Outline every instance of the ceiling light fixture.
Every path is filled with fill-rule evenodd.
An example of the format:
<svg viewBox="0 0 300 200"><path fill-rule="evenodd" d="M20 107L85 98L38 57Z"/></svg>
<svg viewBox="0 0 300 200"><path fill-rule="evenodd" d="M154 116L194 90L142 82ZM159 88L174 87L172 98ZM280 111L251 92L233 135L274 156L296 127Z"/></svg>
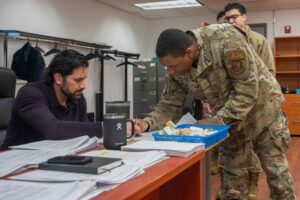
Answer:
<svg viewBox="0 0 300 200"><path fill-rule="evenodd" d="M198 7L202 6L202 4L196 0L174 0L172 1L165 1L155 2L145 3L133 4L136 6L145 10L153 10L162 9L179 8L194 7Z"/></svg>

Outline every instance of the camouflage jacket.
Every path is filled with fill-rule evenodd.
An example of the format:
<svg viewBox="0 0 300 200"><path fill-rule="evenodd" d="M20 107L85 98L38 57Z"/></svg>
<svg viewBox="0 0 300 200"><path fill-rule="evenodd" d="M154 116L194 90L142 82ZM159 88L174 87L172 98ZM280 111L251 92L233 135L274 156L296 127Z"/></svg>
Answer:
<svg viewBox="0 0 300 200"><path fill-rule="evenodd" d="M166 75L166 83L162 98L154 111L150 113L145 119L150 124L150 130L162 128L167 120L174 119L179 114L184 102L186 94L188 93L210 104L213 110L213 114L221 119L227 124L238 124L239 129L248 129L247 133L255 132L252 136L260 132L265 127L272 122L275 114L279 109L284 99L280 86L274 77L253 49L248 43L243 31L236 27L228 24L222 24L218 25L212 25L190 31L197 39L198 45L202 47L199 57L197 69L192 67L190 72L183 75ZM244 139L249 139L250 135L246 135Z"/></svg>
<svg viewBox="0 0 300 200"><path fill-rule="evenodd" d="M246 25L244 30L246 34L248 41L252 46L255 51L262 60L266 66L267 66L271 73L275 76L275 68L273 54L269 44L268 43L267 39L262 35L254 31L252 31L248 25Z"/></svg>

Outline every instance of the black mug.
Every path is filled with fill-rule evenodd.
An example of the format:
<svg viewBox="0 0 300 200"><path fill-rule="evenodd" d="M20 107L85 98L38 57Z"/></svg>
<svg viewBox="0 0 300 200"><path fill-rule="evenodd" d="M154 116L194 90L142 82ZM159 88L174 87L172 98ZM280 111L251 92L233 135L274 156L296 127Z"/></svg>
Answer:
<svg viewBox="0 0 300 200"><path fill-rule="evenodd" d="M123 146L127 144L127 126L126 128L127 123L126 114L121 114L113 113L111 114L105 114L103 117L103 144L106 149L119 150L121 149L121 146ZM130 137L135 134L134 133L134 124L130 119L131 124L131 128L132 132Z"/></svg>

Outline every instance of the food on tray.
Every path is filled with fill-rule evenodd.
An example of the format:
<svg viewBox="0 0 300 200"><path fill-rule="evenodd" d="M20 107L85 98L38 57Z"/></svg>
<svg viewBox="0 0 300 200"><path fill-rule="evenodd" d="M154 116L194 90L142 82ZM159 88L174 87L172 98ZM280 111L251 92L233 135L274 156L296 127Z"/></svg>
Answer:
<svg viewBox="0 0 300 200"><path fill-rule="evenodd" d="M158 132L161 134L174 135L178 135L195 136L207 136L217 132L216 130L212 129L206 129L194 126L192 126L188 128L176 128L176 126L172 121L168 121L166 124L166 128L165 126L161 131Z"/></svg>

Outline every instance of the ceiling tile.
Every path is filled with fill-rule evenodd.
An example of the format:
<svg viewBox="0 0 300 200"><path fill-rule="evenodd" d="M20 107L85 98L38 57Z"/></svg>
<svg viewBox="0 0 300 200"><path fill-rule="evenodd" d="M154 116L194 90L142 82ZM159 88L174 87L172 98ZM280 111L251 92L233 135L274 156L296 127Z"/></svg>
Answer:
<svg viewBox="0 0 300 200"><path fill-rule="evenodd" d="M187 16L187 15L181 12L177 9L164 9L160 10L153 10L150 12L161 17L167 18L170 17L183 17Z"/></svg>
<svg viewBox="0 0 300 200"><path fill-rule="evenodd" d="M188 16L203 16L214 15L215 13L215 12L211 10L206 7L197 7L193 8L182 8L176 9L182 13L186 14Z"/></svg>
<svg viewBox="0 0 300 200"><path fill-rule="evenodd" d="M142 9L136 7L132 4L139 3L154 2L163 0L96 0L99 2L133 14L147 19L153 19L173 17L196 16L204 16L213 15L224 9L224 6L233 0L201 0L199 1L205 5L203 7L189 8L172 9L154 10L150 10L146 11ZM248 11L262 11L276 9L300 8L300 0L235 0L242 4L246 7Z"/></svg>

